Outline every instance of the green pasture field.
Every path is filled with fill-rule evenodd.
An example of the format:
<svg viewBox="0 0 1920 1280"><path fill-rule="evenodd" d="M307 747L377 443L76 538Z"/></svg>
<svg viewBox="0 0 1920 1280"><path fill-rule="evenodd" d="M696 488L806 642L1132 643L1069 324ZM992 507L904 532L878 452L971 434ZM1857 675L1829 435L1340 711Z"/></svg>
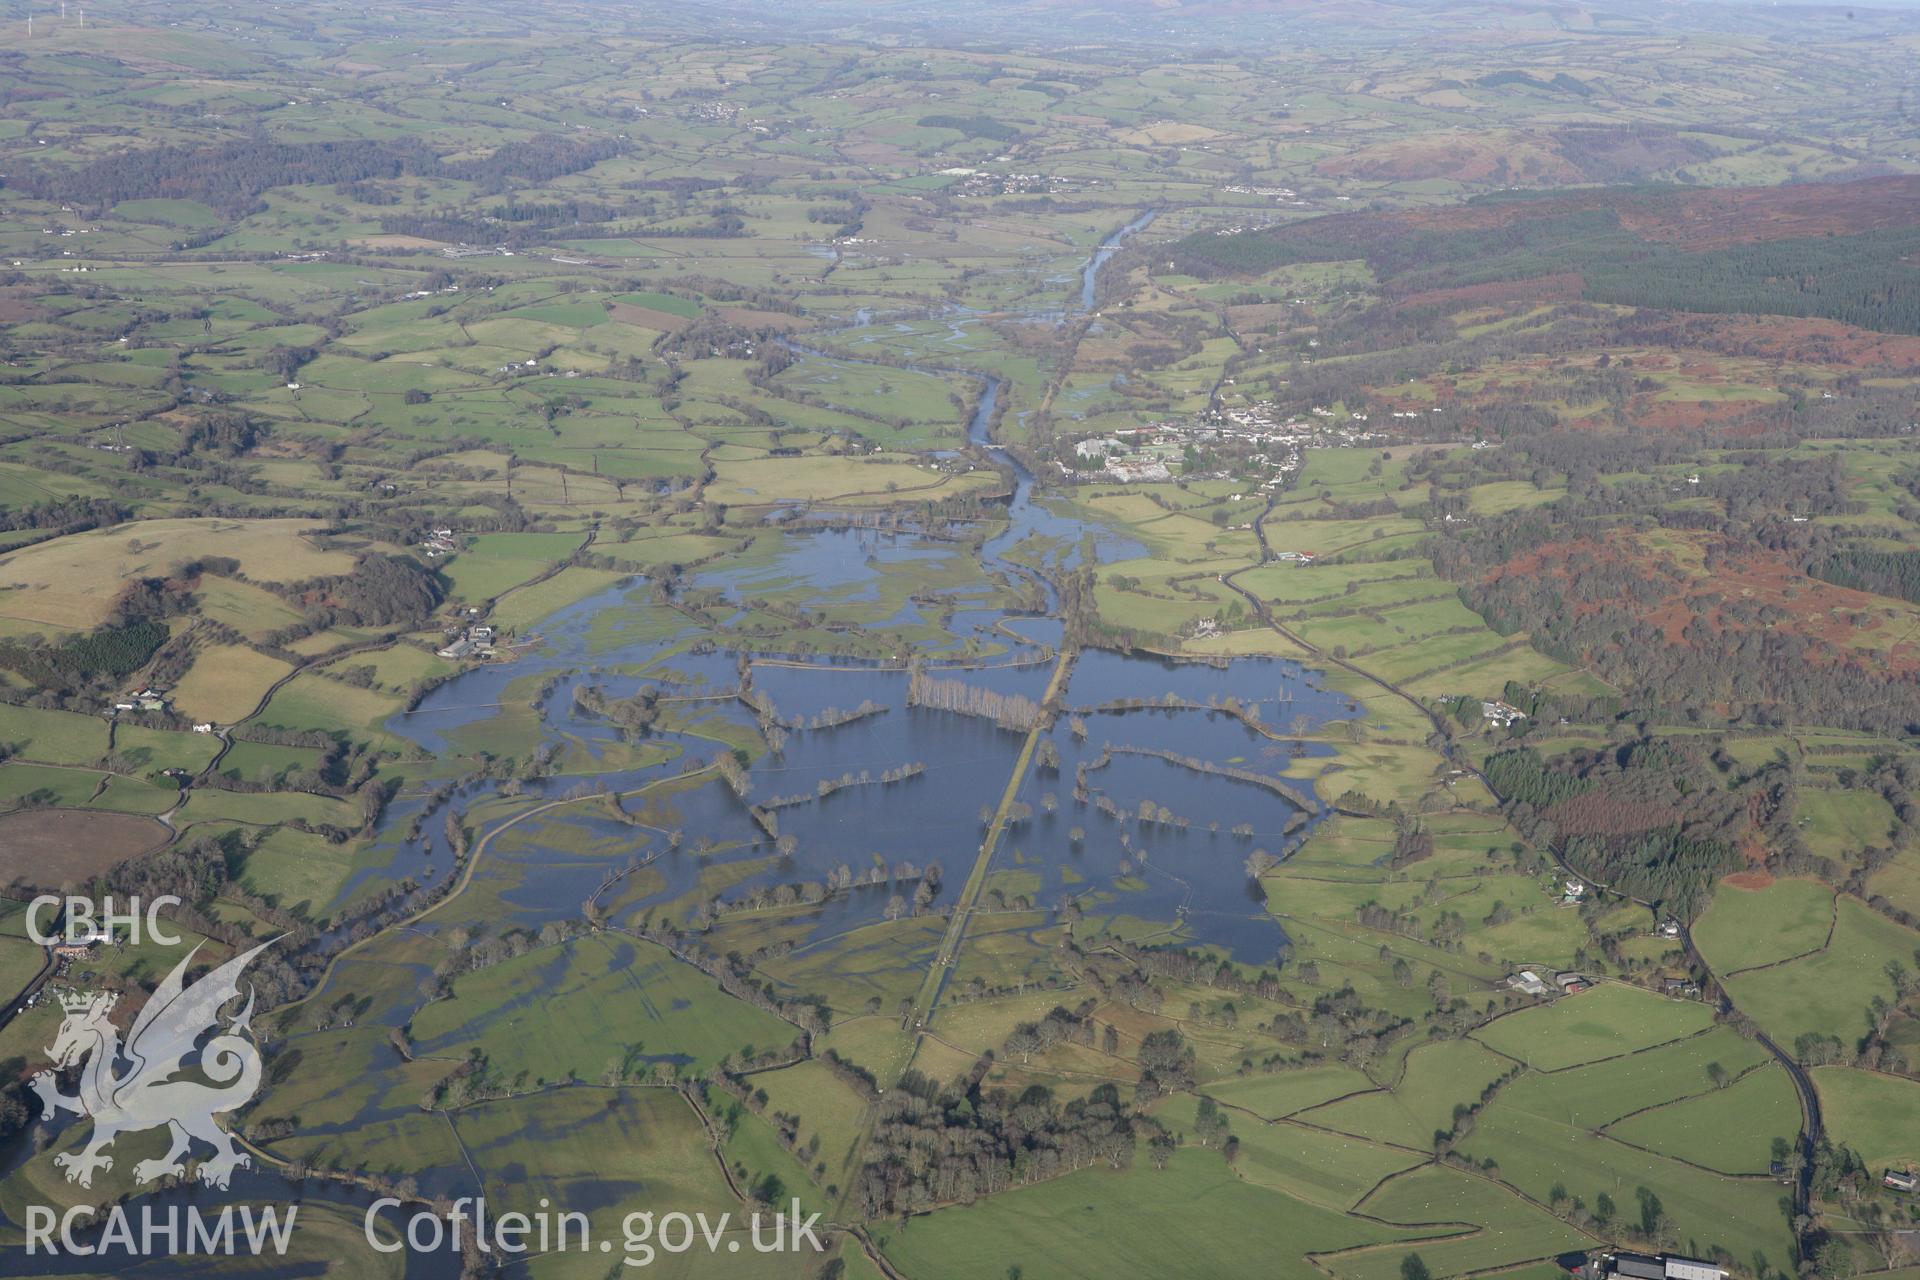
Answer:
<svg viewBox="0 0 1920 1280"><path fill-rule="evenodd" d="M8 999L21 992L40 971L46 959L46 953L41 947L22 938L0 937L0 999Z"/></svg>
<svg viewBox="0 0 1920 1280"><path fill-rule="evenodd" d="M1356 551L1402 537L1424 534L1424 527L1414 520L1398 516L1382 516L1369 519L1335 519L1288 514L1268 517L1264 524L1269 544L1275 552L1300 551L1322 558ZM1364 561L1370 557L1359 555L1352 558Z"/></svg>
<svg viewBox="0 0 1920 1280"><path fill-rule="evenodd" d="M592 1237L621 1245L627 1215L651 1211L657 1218L669 1212L705 1213L711 1222L730 1210L743 1256L751 1256L738 1206L710 1149L705 1128L685 1098L665 1089L607 1089L579 1086L528 1097L485 1102L459 1110L451 1123L480 1176L490 1204L505 1212L539 1213L542 1200L552 1207L571 1204L588 1216ZM541 1275L576 1277L603 1275L607 1264L605 1254L577 1249L545 1259Z"/></svg>
<svg viewBox="0 0 1920 1280"><path fill-rule="evenodd" d="M626 580L629 575L601 570L568 566L552 577L511 592L497 602L488 616L495 626L518 633L528 631L559 610Z"/></svg>
<svg viewBox="0 0 1920 1280"><path fill-rule="evenodd" d="M455 556L441 571L449 586L449 597L455 601L483 603L495 599L514 587L538 577L549 568L551 560L539 558L469 552Z"/></svg>
<svg viewBox="0 0 1920 1280"><path fill-rule="evenodd" d="M1514 874L1494 874L1481 867L1479 874L1443 881L1441 894L1432 902L1415 901L1426 893L1425 885L1406 880L1388 884L1318 880L1308 874L1284 876L1280 904L1287 913L1349 919L1367 902L1379 902L1431 929L1443 912L1460 914L1473 924L1469 934L1476 949L1499 955L1527 958L1537 963L1569 964L1588 938L1575 913L1558 909L1533 878ZM1483 924L1497 906L1513 917L1508 923L1490 927ZM1430 874L1439 874L1439 868L1428 868Z"/></svg>
<svg viewBox="0 0 1920 1280"><path fill-rule="evenodd" d="M1393 853L1396 829L1389 820L1336 813L1317 826L1312 836L1287 862L1287 870L1302 876L1373 883L1380 878L1381 863Z"/></svg>
<svg viewBox="0 0 1920 1280"><path fill-rule="evenodd" d="M890 1015L843 1020L818 1042L823 1050L830 1047L842 1056L873 1073L882 1087L890 1087L908 1066L910 1057L915 1069L934 1078L952 1078L954 1072L941 1069L933 1060L941 1048L936 1042L922 1041L917 1045L903 1042L897 1034L898 1021ZM961 1071L967 1070L971 1064L956 1064Z"/></svg>
<svg viewBox="0 0 1920 1280"><path fill-rule="evenodd" d="M1866 790L1825 791L1810 789L1800 791L1797 814L1803 838L1814 853L1847 863L1857 860L1862 850L1869 845L1887 847L1894 818L1893 810L1882 796Z"/></svg>
<svg viewBox="0 0 1920 1280"><path fill-rule="evenodd" d="M1176 1152L1166 1169L1157 1172L1138 1160L1127 1172L1091 1169L872 1231L883 1253L906 1274L931 1278L1004 1274L1010 1266L1035 1275L1115 1275L1142 1270L1172 1274L1261 1274L1285 1280L1311 1280L1317 1273L1301 1254L1386 1241L1409 1234L1351 1218L1238 1180L1217 1152L1187 1149ZM1234 1224L1262 1222L1264 1231L1250 1234ZM1270 1236L1289 1240L1287 1249L1272 1248ZM1076 1224L1071 1233L1060 1230L1063 1221Z"/></svg>
<svg viewBox="0 0 1920 1280"><path fill-rule="evenodd" d="M849 1178L857 1169L867 1106L851 1087L839 1080L826 1066L813 1060L775 1071L759 1073L753 1077L754 1087L768 1093L768 1109L800 1117L800 1141L803 1145L816 1135L820 1138L819 1160L826 1165L825 1182L846 1187Z"/></svg>
<svg viewBox="0 0 1920 1280"><path fill-rule="evenodd" d="M1518 509L1552 502L1564 496L1564 490L1538 488L1530 482L1508 481L1475 486L1470 493L1469 509L1477 515L1497 515Z"/></svg>
<svg viewBox="0 0 1920 1280"><path fill-rule="evenodd" d="M1428 1015L1434 1003L1424 983L1404 987L1393 977L1393 961L1402 960L1416 973L1438 968L1455 982L1478 983L1493 979L1492 967L1412 939L1395 939L1382 955L1383 936L1351 922L1348 916L1292 915L1270 900L1269 906L1290 936L1297 960L1312 960L1319 972L1319 981L1302 988L1315 997L1332 994L1351 984L1356 994L1370 1005L1413 1019Z"/></svg>
<svg viewBox="0 0 1920 1280"><path fill-rule="evenodd" d="M1609 690L1591 677L1571 669L1562 663L1524 645L1504 653L1498 646L1486 651L1483 656L1455 663L1413 681L1407 686L1410 692L1429 698L1448 696L1462 691L1481 697L1493 697L1503 693L1510 682L1526 686L1554 688L1568 684L1567 693L1606 696Z"/></svg>
<svg viewBox="0 0 1920 1280"><path fill-rule="evenodd" d="M335 655L342 649L364 645L388 638L384 633L344 626L338 626L309 634L285 645L288 650L304 659L324 658Z"/></svg>
<svg viewBox="0 0 1920 1280"><path fill-rule="evenodd" d="M1372 496L1400 487L1404 481L1404 466L1382 467L1379 451L1364 448L1316 447L1307 450L1297 483L1302 493L1316 493L1323 488L1341 498L1349 498L1350 492Z"/></svg>
<svg viewBox="0 0 1920 1280"><path fill-rule="evenodd" d="M197 593L200 611L205 616L233 627L250 640L257 640L270 632L301 622L301 614L280 597L260 587L230 579L209 576L203 578Z"/></svg>
<svg viewBox="0 0 1920 1280"><path fill-rule="evenodd" d="M776 496L827 503L846 502L862 506L861 499L885 499L900 494L942 498L962 493L980 493L999 484L991 473L950 474L919 463L880 455L879 459L852 466L833 458L775 459L719 463L719 477L709 490L713 500L748 506L768 505Z"/></svg>
<svg viewBox="0 0 1920 1280"><path fill-rule="evenodd" d="M634 567L638 571L656 565L693 564L734 551L739 544L729 538L708 536L696 531L674 532L669 529L655 536L641 537L618 543L596 543L595 550Z"/></svg>
<svg viewBox="0 0 1920 1280"><path fill-rule="evenodd" d="M1611 1125L1607 1132L1615 1138L1663 1154L1731 1174L1767 1174L1776 1142L1792 1142L1801 1125L1798 1095L1784 1069L1770 1064L1754 1071L1730 1085L1630 1116Z"/></svg>
<svg viewBox="0 0 1920 1280"><path fill-rule="evenodd" d="M1324 1066L1257 1074L1214 1081L1204 1091L1227 1106L1246 1111L1262 1120L1270 1121L1308 1111L1321 1115L1342 1105L1331 1100L1364 1094L1376 1087L1366 1075L1343 1066Z"/></svg>
<svg viewBox="0 0 1920 1280"><path fill-rule="evenodd" d="M1903 910L1920 913L1920 851L1908 849L1900 852L1893 859L1870 876L1867 883L1870 893L1885 897Z"/></svg>
<svg viewBox="0 0 1920 1280"><path fill-rule="evenodd" d="M868 1001L876 998L890 1011L899 1000L917 991L944 930L933 920L911 918L890 922L874 922L849 931L829 946L804 946L762 962L758 971L773 980L779 988L794 994L815 993L828 1000L837 1020L863 1013ZM766 929L765 922L756 922L754 929Z"/></svg>
<svg viewBox="0 0 1920 1280"><path fill-rule="evenodd" d="M325 1057L329 1069L312 1074L292 1071L270 1072L261 1094L262 1115L311 1114L321 1124L347 1119L362 1102L351 1096L360 1077L377 1089L382 1106L398 1101L400 1110L417 1109L421 1089L445 1076L444 1064L418 1060L408 1062L392 1054L386 1026L371 1025L365 1016L376 1011L383 1017L406 1014L424 1001L412 965L436 965L448 956L447 944L420 930L381 937L343 956L336 962L329 982L308 1001L274 1013L275 1034L290 1048L300 1047L303 1061Z"/></svg>
<svg viewBox="0 0 1920 1280"><path fill-rule="evenodd" d="M730 1098L715 1100L725 1135L720 1153L740 1183L786 1206L797 1198L804 1212L827 1208L827 1201L814 1190L814 1174L795 1152L784 1147L768 1119L753 1114Z"/></svg>
<svg viewBox="0 0 1920 1280"><path fill-rule="evenodd" d="M1351 614L1360 611L1395 609L1401 605L1440 604L1443 600L1458 604L1457 591L1438 579L1414 571L1401 576L1378 578L1354 578L1349 580L1354 586L1321 598L1298 604L1282 604L1274 610L1279 616L1303 619Z"/></svg>
<svg viewBox="0 0 1920 1280"><path fill-rule="evenodd" d="M20 463L0 462L0 504L11 507L24 507L75 494L90 495L98 492L98 485L80 477L51 475Z"/></svg>
<svg viewBox="0 0 1920 1280"><path fill-rule="evenodd" d="M458 980L452 998L430 1005L413 1020L415 1041L431 1052L463 1053L468 1045L481 1047L498 1075L525 1088L572 1077L597 1081L608 1065L628 1053L663 1055L670 1065L699 1070L750 1047L763 1051L784 1047L798 1033L794 1027L720 992L712 980L653 944L634 939L589 938L506 961Z"/></svg>
<svg viewBox="0 0 1920 1280"><path fill-rule="evenodd" d="M549 562L565 559L585 541L580 535L571 533L489 533L474 535L468 542L466 555L545 560Z"/></svg>
<svg viewBox="0 0 1920 1280"><path fill-rule="evenodd" d="M544 323L577 328L588 328L607 321L605 306L596 302L582 302L550 303L521 308L503 314L509 317L529 319Z"/></svg>
<svg viewBox="0 0 1920 1280"><path fill-rule="evenodd" d="M1868 1165L1870 1174L1877 1175L1886 1169L1909 1169L1920 1165L1920 1084L1909 1078L1839 1066L1813 1068L1811 1074L1820 1098L1822 1117L1830 1138L1853 1149Z"/></svg>
<svg viewBox="0 0 1920 1280"><path fill-rule="evenodd" d="M344 573L352 567L352 557L343 552L319 549L301 535L315 524L309 519L230 520L220 519L143 520L136 526L93 530L8 554L0 569L9 586L0 592L0 616L63 631L93 627L104 621L118 582L128 578L165 573L174 565L198 556L227 556L239 561L244 572L257 581L288 582L316 576Z"/></svg>
<svg viewBox="0 0 1920 1280"><path fill-rule="evenodd" d="M1692 926L1692 936L1701 953L1721 975L1787 960L1824 948L1835 921L1836 904L1833 890L1815 880L1781 879L1760 890L1743 889L1724 882L1716 888L1711 908Z"/></svg>
<svg viewBox="0 0 1920 1280"><path fill-rule="evenodd" d="M184 823L235 822L266 827L298 819L317 825L330 825L346 830L356 829L360 822L360 811L350 802L327 796L296 792L240 792L201 787L191 793L180 814Z"/></svg>
<svg viewBox="0 0 1920 1280"><path fill-rule="evenodd" d="M419 642L401 642L379 650L355 653L324 668L337 676L348 671L370 669L375 682L381 689L402 694L409 693L416 684L448 675L457 670L457 662L439 657ZM437 636L431 643L438 644Z"/></svg>
<svg viewBox="0 0 1920 1280"><path fill-rule="evenodd" d="M690 299L652 291L637 291L616 296L611 300L687 318L691 318L697 315L700 309L699 303Z"/></svg>
<svg viewBox="0 0 1920 1280"><path fill-rule="evenodd" d="M1510 1070L1512 1065L1471 1040L1454 1039L1418 1046L1406 1057L1400 1077L1388 1089L1363 1093L1309 1109L1299 1117L1307 1122L1377 1140L1415 1148L1431 1146L1435 1132L1451 1129L1455 1106L1475 1104L1484 1089Z"/></svg>
<svg viewBox="0 0 1920 1280"><path fill-rule="evenodd" d="M385 721L401 709L401 700L374 690L363 689L305 671L280 688L253 722L264 726L296 730L315 729L369 741L377 745L396 749L404 745L383 728Z"/></svg>
<svg viewBox="0 0 1920 1280"><path fill-rule="evenodd" d="M179 792L170 782L154 785L121 775L113 775L106 778L104 787L90 802L92 807L126 813L157 816L175 807L179 802Z"/></svg>
<svg viewBox="0 0 1920 1280"><path fill-rule="evenodd" d="M1405 1259L1415 1253L1433 1276L1445 1276L1481 1272L1590 1247L1593 1238L1524 1201L1496 1183L1442 1165L1418 1168L1387 1181L1359 1205L1360 1211L1390 1223L1402 1223L1432 1236L1413 1245L1336 1254L1321 1260L1341 1280L1390 1280L1401 1275Z"/></svg>
<svg viewBox="0 0 1920 1280"><path fill-rule="evenodd" d="M857 424L855 430L889 445L922 448L958 443L964 431L964 414L953 398L966 402L969 389L960 379L919 372L807 357L795 363L776 380L777 389L819 398L828 405L865 412L879 412L889 419L906 419L906 427L870 422Z"/></svg>
<svg viewBox="0 0 1920 1280"><path fill-rule="evenodd" d="M1234 1169L1247 1183L1276 1190L1310 1203L1337 1210L1349 1210L1378 1186L1383 1179L1426 1161L1424 1154L1398 1149L1290 1123L1248 1123L1236 1115L1230 1129L1239 1140ZM1179 1096L1157 1107L1155 1116L1176 1132L1191 1132L1197 1099Z"/></svg>
<svg viewBox="0 0 1920 1280"><path fill-rule="evenodd" d="M1495 1050L1536 1069L1548 1071L1626 1054L1695 1034L1712 1024L1711 1011L1701 1003L1669 1000L1642 989L1616 983L1604 983L1582 993L1505 1016L1473 1033L1475 1038Z"/></svg>
<svg viewBox="0 0 1920 1280"><path fill-rule="evenodd" d="M1284 775L1291 779L1311 779L1322 799L1335 799L1351 789L1380 804L1412 805L1433 789L1432 773L1441 758L1426 747L1368 740L1357 744L1338 743L1334 757L1303 757L1291 764Z"/></svg>
<svg viewBox="0 0 1920 1280"><path fill-rule="evenodd" d="M187 227L204 227L218 225L220 220L215 211L195 201L159 198L124 201L115 206L114 212L121 217L140 222L158 222Z"/></svg>
<svg viewBox="0 0 1920 1280"><path fill-rule="evenodd" d="M996 996L948 1005L941 1009L938 1024L940 1040L948 1047L974 1057L991 1049L997 1054L1007 1037L1019 1023L1041 1020L1059 1003L1058 994L1044 990ZM1110 1009L1104 1021L1113 1021L1123 1037L1132 1029L1136 1040L1142 1033L1129 1024L1158 1030L1165 1023L1165 1019L1143 1013L1131 1015L1124 1009Z"/></svg>
<svg viewBox="0 0 1920 1280"><path fill-rule="evenodd" d="M215 645L201 651L171 695L180 714L194 720L226 725L251 716L274 683L293 669L285 662L240 645Z"/></svg>
<svg viewBox="0 0 1920 1280"><path fill-rule="evenodd" d="M1893 992L1884 967L1892 960L1910 966L1920 945L1920 935L1877 913L1854 898L1839 899L1832 941L1815 955L1724 979L1728 990L1737 1005L1780 1043L1791 1046L1801 1034L1832 1035L1848 1046L1865 1033L1874 1019L1868 1007L1875 996L1888 997Z"/></svg>
<svg viewBox="0 0 1920 1280"><path fill-rule="evenodd" d="M1355 663L1370 674L1394 683L1405 683L1412 692L1427 697L1443 696L1455 690L1491 687L1471 676L1468 670L1490 662L1497 666L1506 661L1499 651L1511 641L1489 630L1454 634L1430 633L1420 636L1410 629L1404 639L1396 634L1392 647L1366 652Z"/></svg>
<svg viewBox="0 0 1920 1280"><path fill-rule="evenodd" d="M268 832L247 856L240 877L249 891L299 915L317 919L336 898L352 869L350 846L329 842L325 837L287 827L279 827ZM283 796L271 794L265 798L278 804Z"/></svg>
<svg viewBox="0 0 1920 1280"><path fill-rule="evenodd" d="M1494 1160L1501 1178L1537 1201L1547 1201L1554 1185L1562 1186L1591 1205L1606 1191L1628 1214L1634 1212L1637 1189L1643 1185L1658 1197L1687 1248L1696 1254L1724 1247L1749 1266L1763 1259L1784 1259L1792 1251L1789 1224L1781 1212L1779 1187L1769 1179L1740 1180L1701 1170L1666 1157L1640 1152L1560 1120L1523 1113L1497 1100L1482 1111L1462 1148L1475 1161Z"/></svg>
<svg viewBox="0 0 1920 1280"><path fill-rule="evenodd" d="M9 756L24 760L51 764L82 765L97 762L106 755L109 744L109 725L99 717L8 704L0 706L0 742L7 743Z"/></svg>
<svg viewBox="0 0 1920 1280"><path fill-rule="evenodd" d="M97 772L75 768L36 765L17 761L0 762L0 810L10 810L21 807L79 807L89 805L99 789L103 776Z"/></svg>
<svg viewBox="0 0 1920 1280"><path fill-rule="evenodd" d="M1600 1130L1644 1111L1706 1094L1715 1088L1709 1067L1717 1063L1730 1081L1765 1065L1770 1059L1763 1048L1722 1027L1634 1053L1578 1066L1524 1073L1502 1088L1501 1103L1515 1110L1591 1130Z"/></svg>

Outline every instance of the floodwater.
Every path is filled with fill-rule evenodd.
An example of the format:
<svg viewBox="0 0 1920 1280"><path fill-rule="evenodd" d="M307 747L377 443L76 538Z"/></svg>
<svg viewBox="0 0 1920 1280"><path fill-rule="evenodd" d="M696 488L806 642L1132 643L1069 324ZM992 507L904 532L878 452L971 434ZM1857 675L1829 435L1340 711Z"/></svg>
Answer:
<svg viewBox="0 0 1920 1280"><path fill-rule="evenodd" d="M904 863L942 866L949 898L977 856L985 813L1005 791L1027 734L980 715L908 705L908 674L896 666L822 657L745 663L730 650L690 651L691 630L626 644L608 623L644 597L637 584L610 589L549 619L540 649L510 666L482 668L445 685L388 727L434 751L448 748L448 732L481 722L537 683L552 686L540 710L548 740L573 744L573 761L625 759L617 730L574 707L574 688L590 684L617 698L651 687L701 724L653 732L646 741L685 754L652 767L595 772L596 785L622 792L671 775L722 750L712 731L754 726L756 714L738 698L744 664L751 689L788 729L782 748L755 761L744 799L720 783L681 789L642 832L595 805L564 806L490 847L500 902L526 927L575 917L606 871L606 858L579 853L628 844L656 851L667 828L704 853L662 852L650 862L651 891L619 898L620 919L635 920L704 895L715 862L737 863L717 893L724 904L775 886ZM1216 946L1247 963L1267 963L1285 939L1242 870L1250 852L1286 853L1324 813L1309 784L1261 785L1234 772L1282 780L1294 762L1326 751L1285 737L1352 713L1348 703L1295 663L1257 657L1205 663L1092 650L1078 656L1065 697L1078 714L1050 729L1059 771L1030 769L1017 792L1028 813L1004 834L994 867L1041 886L1032 905L1052 908L1071 894L1089 916L1164 922L1168 940ZM693 583L737 601L799 583L834 603L875 601L884 568L969 554L949 543L875 530L811 529L797 522L770 562L697 574ZM996 656L965 663L951 651L919 655L928 675L977 689L982 707L1042 699L1063 629L1058 618L960 604L949 610L952 631L992 643ZM1062 548L1057 566L1138 554L1135 545L1038 502L1031 473L988 435L1002 384L988 376L967 430L972 444L993 452L1015 476L1005 528L982 546L982 566L1006 580L1038 583L1051 612L1057 601L1047 577L1008 559L1009 550L1038 535ZM348 895L410 875L423 884L453 868L436 819L411 843L397 839L423 803L416 798L392 805L382 842L392 860L360 870ZM843 892L809 911L811 937L824 937L881 917L892 887ZM1100 269L1153 214L1143 214L1103 241L1081 272L1080 307L1092 306ZM528 795L558 797L581 780L569 774L525 785ZM926 608L910 602L877 626L923 621ZM1279 737L1253 731L1223 705L1243 707ZM772 807L783 849L748 806ZM484 798L493 784L478 785L452 801L464 809ZM1087 784L1076 799L1075 777L1085 764ZM847 720L864 703L880 708Z"/></svg>
<svg viewBox="0 0 1920 1280"><path fill-rule="evenodd" d="M783 746L755 760L744 799L716 780L672 789L665 800L628 802L627 821L596 801L559 806L492 838L468 892L485 896L486 925L497 932L576 918L613 868L638 855L647 870L603 899L621 924L670 913L679 922L707 895L735 903L767 887L904 864L944 868L938 907L952 902L978 854L987 813L1010 784L1027 732L980 715L908 704L909 675L898 667L837 658L754 658L715 647L691 628L662 627L641 580L630 580L561 611L539 627L544 643L515 663L481 667L444 685L386 727L434 754L454 749L453 737L525 708L535 693L544 740L565 746L568 772L515 785L534 800L562 798L585 783L617 794L670 778L726 749L717 734L753 730L757 716L738 696L743 674L788 729ZM1235 773L1281 782L1292 765L1327 749L1287 737L1354 711L1298 664L1259 657L1209 663L1095 651L1079 654L1064 695L1072 710L1048 730L1049 748L1018 782L1016 816L998 842L983 909L1055 909L1070 897L1082 914L1081 935L1124 922L1130 936L1215 947L1248 964L1269 964L1286 939L1243 867L1256 849L1284 856L1325 813L1306 782L1273 786ZM1139 554L1134 543L1038 502L1028 469L988 437L1002 384L985 376L986 390L967 430L973 445L995 452L1015 475L1006 528L984 544L980 564L991 575L1041 586L1047 611L1027 615L983 607L980 588L957 589L948 629L983 642L988 657L968 661L952 647L919 655L927 676L964 685L964 697L987 709L1041 700L1063 635L1051 583L1007 554L1030 537L1061 547L1050 568ZM932 564L968 549L908 533L810 528L795 520L771 563L699 573L693 581L738 602L797 583L839 603L876 602L886 565ZM417 794L391 804L368 857L342 892L342 901L412 881L421 895L455 873L439 812ZM677 725L628 743L605 721L577 710L574 691L586 684L616 698L656 689ZM202 1205L331 1198L358 1215L361 1194L257 1172L237 1178L232 1192L176 1191ZM805 912L806 941L881 920L899 884L844 890ZM1100 269L1150 213L1105 240L1080 274L1079 307L1092 308ZM462 1165L414 1170L425 1193L472 1194L471 1170ZM405 1109L371 1089L360 1112L333 1130L393 1124ZM502 782L484 779L441 802L467 812L500 792ZM399 1026L412 1007L367 1009L367 1024ZM926 606L909 602L877 625L926 621ZM437 1278L444 1258L414 1255L407 1275ZM635 767L635 747L664 749L672 758ZM449 910L415 927L429 934L463 913ZM778 843L748 805L776 813ZM1255 732L1241 716L1254 716L1273 733Z"/></svg>

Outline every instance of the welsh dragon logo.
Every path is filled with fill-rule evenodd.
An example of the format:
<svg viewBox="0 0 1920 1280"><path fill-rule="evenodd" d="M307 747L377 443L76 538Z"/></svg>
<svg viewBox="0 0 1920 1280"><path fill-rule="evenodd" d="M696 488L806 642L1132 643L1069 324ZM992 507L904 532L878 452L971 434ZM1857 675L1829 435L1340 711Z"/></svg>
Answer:
<svg viewBox="0 0 1920 1280"><path fill-rule="evenodd" d="M216 1154L198 1167L200 1181L225 1190L234 1169L252 1163L213 1117L240 1107L254 1095L261 1081L261 1055L249 1036L255 996L249 984L244 1008L202 1046L195 1047L204 1033L217 1030L223 1008L240 996L239 974L271 941L231 959L188 987L183 982L198 946L161 983L133 1023L124 1046L108 1017L118 997L112 993L64 992L59 996L66 1015L48 1055L55 1065L30 1079L48 1117L63 1109L93 1120L93 1135L84 1150L53 1157L69 1181L89 1188L96 1170L111 1170L114 1159L104 1151L121 1134L168 1126L172 1145L164 1158L138 1161L133 1172L139 1184L182 1173L194 1139L214 1147ZM60 1092L55 1074L83 1061L76 1093ZM213 1083L177 1078L197 1054L200 1073Z"/></svg>

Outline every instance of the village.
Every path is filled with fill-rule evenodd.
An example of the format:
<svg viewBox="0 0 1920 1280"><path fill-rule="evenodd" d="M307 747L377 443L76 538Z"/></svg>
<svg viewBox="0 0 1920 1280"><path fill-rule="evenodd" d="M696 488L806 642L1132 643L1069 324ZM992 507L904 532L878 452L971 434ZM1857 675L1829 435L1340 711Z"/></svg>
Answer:
<svg viewBox="0 0 1920 1280"><path fill-rule="evenodd" d="M1245 467L1239 474L1258 476L1257 491L1268 494L1281 488L1299 470L1308 447L1349 447L1389 442L1392 437L1369 426L1368 414L1341 414L1328 407L1314 407L1307 418L1284 415L1272 400L1214 407L1192 420L1166 420L1074 440L1074 465L1056 464L1061 479L1069 481L1099 476L1127 483L1169 482L1177 472L1188 479L1232 479L1233 472L1186 470L1189 451L1225 447L1241 449Z"/></svg>
<svg viewBox="0 0 1920 1280"><path fill-rule="evenodd" d="M999 173L963 166L939 169L939 175L959 179L947 190L957 198L1015 195L1042 195L1071 193L1085 186L1098 186L1098 179L1072 179L1048 173Z"/></svg>

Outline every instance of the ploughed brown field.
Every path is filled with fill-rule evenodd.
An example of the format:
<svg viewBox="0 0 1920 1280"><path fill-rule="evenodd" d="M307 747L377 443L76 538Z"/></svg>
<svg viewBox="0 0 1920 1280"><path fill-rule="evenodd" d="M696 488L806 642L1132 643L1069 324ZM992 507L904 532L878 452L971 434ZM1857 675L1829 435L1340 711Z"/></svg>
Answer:
<svg viewBox="0 0 1920 1280"><path fill-rule="evenodd" d="M0 816L0 884L52 889L99 874L130 857L156 849L165 843L170 833L164 824L150 817L67 809L20 810Z"/></svg>
<svg viewBox="0 0 1920 1280"><path fill-rule="evenodd" d="M634 304L616 302L609 305L609 313L614 320L666 332L677 332L692 322L688 318Z"/></svg>

